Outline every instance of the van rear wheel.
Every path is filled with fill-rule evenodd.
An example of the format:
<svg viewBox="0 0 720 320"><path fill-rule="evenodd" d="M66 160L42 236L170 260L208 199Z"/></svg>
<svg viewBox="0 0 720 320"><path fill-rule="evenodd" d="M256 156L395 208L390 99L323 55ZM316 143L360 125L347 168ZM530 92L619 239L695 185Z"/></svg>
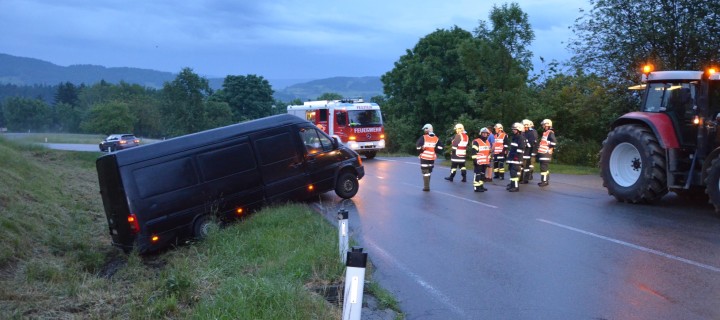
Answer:
<svg viewBox="0 0 720 320"><path fill-rule="evenodd" d="M212 218L208 215L203 215L198 217L195 222L193 228L193 237L196 239L203 239L207 237L212 227L215 223Z"/></svg>
<svg viewBox="0 0 720 320"><path fill-rule="evenodd" d="M359 189L359 183L356 175L352 173L348 172L342 172L338 178L336 184L335 191L338 196L342 198L347 199L351 198L356 195Z"/></svg>

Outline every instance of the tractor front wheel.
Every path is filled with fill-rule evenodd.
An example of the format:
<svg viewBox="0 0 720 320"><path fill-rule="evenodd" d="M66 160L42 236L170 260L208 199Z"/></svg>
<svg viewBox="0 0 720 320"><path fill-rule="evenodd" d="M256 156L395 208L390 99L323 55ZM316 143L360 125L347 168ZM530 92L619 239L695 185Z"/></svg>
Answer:
<svg viewBox="0 0 720 320"><path fill-rule="evenodd" d="M657 201L667 193L666 161L665 154L653 133L649 129L639 125L621 125L610 132L603 144L600 161L601 174L604 186L608 189L608 193L621 202L640 203L648 203Z"/></svg>

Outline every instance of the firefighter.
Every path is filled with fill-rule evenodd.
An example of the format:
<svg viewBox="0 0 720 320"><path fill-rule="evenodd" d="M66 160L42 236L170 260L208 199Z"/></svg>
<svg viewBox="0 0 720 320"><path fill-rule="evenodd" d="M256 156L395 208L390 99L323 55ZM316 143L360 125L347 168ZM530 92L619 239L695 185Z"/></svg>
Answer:
<svg viewBox="0 0 720 320"><path fill-rule="evenodd" d="M461 172L462 182L466 182L466 159L465 159L468 143L469 145L469 138L465 130L463 125L458 123L454 128L456 133L452 139L451 166L451 172L449 176L444 179L452 182L456 173L459 167Z"/></svg>
<svg viewBox="0 0 720 320"><path fill-rule="evenodd" d="M491 154L492 144L488 137L491 135L489 128L482 128L479 133L480 137L473 140L472 144L473 154L472 156L474 167L473 187L475 192L483 192L487 191L484 185L487 169L491 164Z"/></svg>
<svg viewBox="0 0 720 320"><path fill-rule="evenodd" d="M505 161L508 149L509 139L507 135L503 130L502 124L498 123L494 125L495 132L493 146L493 166L494 178L499 178L500 180L504 180L505 166Z"/></svg>
<svg viewBox="0 0 720 320"><path fill-rule="evenodd" d="M534 124L531 120L525 119L522 122L524 129L523 135L526 140L526 147L525 152L523 156L523 170L520 183L523 184L528 184L529 180L533 180L533 172L534 170L533 159L536 155L538 135L537 131L534 128Z"/></svg>
<svg viewBox="0 0 720 320"><path fill-rule="evenodd" d="M549 185L549 164L552 158L553 151L556 144L556 140L551 119L544 119L540 124L544 131L539 143L538 150L538 160L540 163L540 169L541 181L537 184L541 187Z"/></svg>
<svg viewBox="0 0 720 320"><path fill-rule="evenodd" d="M419 138L416 144L417 146L417 150L420 151L420 155L419 155L424 184L423 191L429 191L431 174L434 167L434 162L437 157L437 153L441 151L443 147L438 137L434 134L432 125L428 123L423 126L422 130L424 130L424 135Z"/></svg>
<svg viewBox="0 0 720 320"><path fill-rule="evenodd" d="M519 123L513 123L512 130L513 135L509 150L507 161L509 165L510 177L510 183L507 187L507 190L511 192L519 192L519 174L522 170L523 156L526 149L526 141L523 135L524 126Z"/></svg>

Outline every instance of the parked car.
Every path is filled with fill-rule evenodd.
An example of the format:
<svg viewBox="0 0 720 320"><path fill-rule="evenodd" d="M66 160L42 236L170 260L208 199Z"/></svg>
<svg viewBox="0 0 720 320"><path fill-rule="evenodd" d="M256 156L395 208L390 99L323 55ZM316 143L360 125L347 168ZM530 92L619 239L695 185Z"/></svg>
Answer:
<svg viewBox="0 0 720 320"><path fill-rule="evenodd" d="M107 151L114 151L121 150L141 145L140 144L140 140L132 134L112 134L105 138L99 145L100 150L104 152Z"/></svg>

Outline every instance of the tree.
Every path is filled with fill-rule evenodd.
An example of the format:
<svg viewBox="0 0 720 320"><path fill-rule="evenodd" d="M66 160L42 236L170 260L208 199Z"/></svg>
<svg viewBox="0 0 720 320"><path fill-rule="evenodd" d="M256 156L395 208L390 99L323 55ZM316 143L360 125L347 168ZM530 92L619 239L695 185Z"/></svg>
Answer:
<svg viewBox="0 0 720 320"><path fill-rule="evenodd" d="M459 45L473 36L468 32L456 26L449 30L439 29L421 39L412 50L408 50L395 64L394 68L381 77L387 99L384 109L387 130L389 135L388 149L392 151L414 151L414 141L421 132L420 128L425 123L432 123L437 131L450 130L455 117L465 112L469 106L470 99L468 93L473 86L474 76L462 66L458 49Z"/></svg>
<svg viewBox="0 0 720 320"><path fill-rule="evenodd" d="M233 116L232 111L228 104L224 102L212 101L208 101L206 104L206 125L205 129L208 129L225 126L229 125L233 123Z"/></svg>
<svg viewBox="0 0 720 320"><path fill-rule="evenodd" d="M57 91L54 97L54 104L58 104L63 103L73 106L79 105L79 94L80 88L69 82L65 82L58 84Z"/></svg>
<svg viewBox="0 0 720 320"><path fill-rule="evenodd" d="M208 96L212 94L208 80L196 74L189 68L184 68L176 77L172 82L165 84L162 90L163 99L161 109L164 116L166 132L172 136L180 135L197 132L206 128L206 118L205 101Z"/></svg>
<svg viewBox="0 0 720 320"><path fill-rule="evenodd" d="M654 64L656 69L689 70L702 70L713 62L719 62L720 54L716 47L720 39L720 5L715 1L677 0L660 0L651 2L635 0L591 0L592 9L576 20L573 30L577 38L570 42L569 48L575 52L572 61L575 67L593 71L619 82L637 82L641 66L648 62Z"/></svg>
<svg viewBox="0 0 720 320"><path fill-rule="evenodd" d="M50 108L43 100L37 99L31 99L14 97L7 99L3 105L3 112L8 130L13 131L46 131L51 124L51 112Z"/></svg>
<svg viewBox="0 0 720 320"><path fill-rule="evenodd" d="M341 94L328 92L326 93L324 93L318 97L317 98L316 100L340 100L344 98Z"/></svg>
<svg viewBox="0 0 720 320"><path fill-rule="evenodd" d="M133 133L133 124L136 120L134 115L131 113L129 105L125 102L113 101L115 102L100 103L94 106L90 111L88 118L81 123L81 127L85 132L102 133L107 135L115 133Z"/></svg>
<svg viewBox="0 0 720 320"><path fill-rule="evenodd" d="M463 43L460 49L463 66L472 72L477 80L473 89L470 93L475 104L470 113L471 117L478 117L495 122L501 122L510 124L526 117L528 112L528 103L526 87L528 80L528 75L532 67L531 61L532 55L528 48L534 38L534 34L528 20L527 14L523 12L517 4L513 2L510 6L506 4L501 7L494 6L490 14L490 27L485 21L481 21L478 27L474 31L474 38Z"/></svg>
<svg viewBox="0 0 720 320"><path fill-rule="evenodd" d="M273 113L272 108L274 101L273 94L274 92L268 81L261 76L252 75L238 76L228 75L223 82L222 97L223 101L227 102L233 113L233 120L239 122L268 116Z"/></svg>

